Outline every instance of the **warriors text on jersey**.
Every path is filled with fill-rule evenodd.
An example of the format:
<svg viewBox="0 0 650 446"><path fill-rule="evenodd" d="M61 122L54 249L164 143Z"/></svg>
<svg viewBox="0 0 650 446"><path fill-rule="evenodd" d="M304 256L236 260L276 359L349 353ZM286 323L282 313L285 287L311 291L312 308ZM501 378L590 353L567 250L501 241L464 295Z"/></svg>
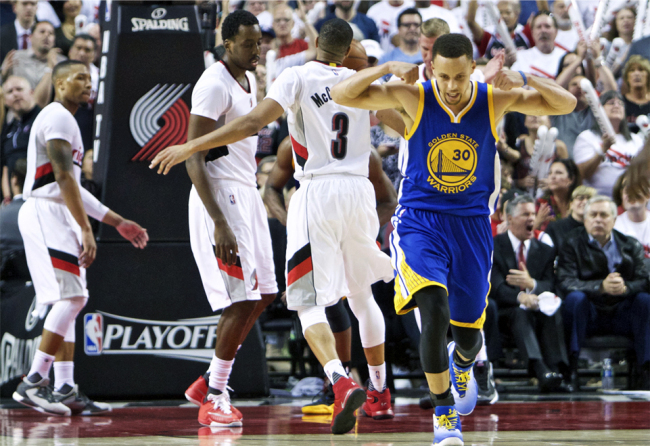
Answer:
<svg viewBox="0 0 650 446"><path fill-rule="evenodd" d="M497 140L491 85L475 82L470 83L471 93L469 104L456 116L444 103L435 81L418 84L420 91L420 101L415 123L406 136L409 141L407 149L400 154L400 170L404 178L400 189L399 204L411 208L455 215L471 216L488 215L492 213L498 195L500 178L500 167L495 145Z"/></svg>

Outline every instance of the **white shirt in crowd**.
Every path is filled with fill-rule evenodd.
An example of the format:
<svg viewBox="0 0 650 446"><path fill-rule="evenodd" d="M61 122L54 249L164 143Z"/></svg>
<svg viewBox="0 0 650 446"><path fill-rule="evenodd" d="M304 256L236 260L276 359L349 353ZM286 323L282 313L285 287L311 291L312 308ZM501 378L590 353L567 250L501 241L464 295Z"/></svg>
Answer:
<svg viewBox="0 0 650 446"><path fill-rule="evenodd" d="M631 140L627 141L622 134L615 135L616 143L606 151L606 160L601 163L591 177L583 179L583 185L594 187L600 194L611 197L614 185L619 176L623 174L629 165L631 160L641 149L643 145L643 139L636 134L631 134ZM601 151L602 143L602 137L591 130L586 130L578 135L573 148L573 156L576 164L581 164L588 161Z"/></svg>
<svg viewBox="0 0 650 446"><path fill-rule="evenodd" d="M420 12L423 22L433 18L438 18L444 20L448 24L450 29L450 33L460 33L461 29L454 13L447 9L435 5L431 5L427 8L418 8L419 13Z"/></svg>
<svg viewBox="0 0 650 446"><path fill-rule="evenodd" d="M414 7L414 1L404 1L401 6L391 6L388 0L383 0L370 7L367 12L367 16L374 21L378 29L381 47L384 52L390 52L394 47L391 42L392 37L398 33L397 19L403 10Z"/></svg>
<svg viewBox="0 0 650 446"><path fill-rule="evenodd" d="M517 52L517 60L512 66L512 70L517 71L521 71L541 77L553 79L557 76L558 69L560 60L566 51L556 46L550 54L544 54L536 47L528 49Z"/></svg>
<svg viewBox="0 0 650 446"><path fill-rule="evenodd" d="M650 213L646 210L646 217L644 221L640 222L635 222L631 221L627 211L617 217L614 228L625 235L630 236L635 238L643 245L646 258L650 258Z"/></svg>

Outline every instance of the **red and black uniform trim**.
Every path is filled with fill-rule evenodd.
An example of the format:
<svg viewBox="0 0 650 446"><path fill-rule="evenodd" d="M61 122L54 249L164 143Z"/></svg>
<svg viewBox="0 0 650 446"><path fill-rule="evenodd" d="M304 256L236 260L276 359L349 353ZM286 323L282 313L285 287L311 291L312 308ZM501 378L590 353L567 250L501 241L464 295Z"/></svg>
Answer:
<svg viewBox="0 0 650 446"><path fill-rule="evenodd" d="M50 255L53 267L60 270L68 272L75 275L80 276L80 270L78 258L74 255L57 250L48 248L49 255Z"/></svg>
<svg viewBox="0 0 650 446"><path fill-rule="evenodd" d="M56 181L55 177L51 163L47 163L40 166L36 169L35 178L33 185L32 190L35 190L48 184L54 183Z"/></svg>
<svg viewBox="0 0 650 446"><path fill-rule="evenodd" d="M222 260L217 257L217 261L218 263L219 269L225 273L229 276L243 281L244 279L242 266L240 257L237 256L235 265L230 265L226 263L222 262ZM215 251L215 257L216 255L216 247L214 247Z"/></svg>
<svg viewBox="0 0 650 446"><path fill-rule="evenodd" d="M308 243L297 251L289 261L287 269L287 286L289 286L309 273L313 271L313 267L310 244Z"/></svg>
<svg viewBox="0 0 650 446"><path fill-rule="evenodd" d="M296 155L296 159L299 165L303 168L309 156L307 148L299 143L290 135L292 147L294 152Z"/></svg>

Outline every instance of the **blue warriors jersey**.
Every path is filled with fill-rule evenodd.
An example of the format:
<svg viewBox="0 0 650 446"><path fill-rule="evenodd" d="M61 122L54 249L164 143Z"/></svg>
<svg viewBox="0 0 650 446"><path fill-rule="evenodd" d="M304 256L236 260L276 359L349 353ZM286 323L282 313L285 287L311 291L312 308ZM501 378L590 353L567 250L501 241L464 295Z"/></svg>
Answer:
<svg viewBox="0 0 650 446"><path fill-rule="evenodd" d="M406 133L407 147L400 155L400 168L403 178L400 190L399 204L409 208L461 216L487 216L493 213L500 186L500 166L496 149L497 139L491 85L471 81L471 97L467 106L456 116L444 103L434 81L419 84L420 98L417 115L412 129Z"/></svg>

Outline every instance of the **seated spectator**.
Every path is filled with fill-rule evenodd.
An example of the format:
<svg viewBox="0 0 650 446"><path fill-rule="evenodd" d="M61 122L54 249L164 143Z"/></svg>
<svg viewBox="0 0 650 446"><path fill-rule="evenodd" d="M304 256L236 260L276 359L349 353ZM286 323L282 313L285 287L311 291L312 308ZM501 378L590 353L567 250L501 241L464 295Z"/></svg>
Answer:
<svg viewBox="0 0 650 446"><path fill-rule="evenodd" d="M578 33L572 23L569 14L570 1L556 0L552 2L551 10L558 24L558 34L555 41L555 45L567 51L574 51L578 44L579 38Z"/></svg>
<svg viewBox="0 0 650 446"><path fill-rule="evenodd" d="M612 42L615 38L620 37L625 43L622 47L619 54L624 55L628 52L633 39L634 30L636 18L636 13L634 9L629 7L623 7L616 14L614 20L611 22L609 31L605 36L608 41ZM620 74L620 69L623 65L618 61L614 61L614 64L611 69L617 78Z"/></svg>
<svg viewBox="0 0 650 446"><path fill-rule="evenodd" d="M650 213L648 210L648 205L650 198L648 195L644 196L639 200L632 200L629 195L628 191L626 175L622 175L620 183L614 192L614 202L620 201L625 211L617 217L614 229L625 235L635 238L640 242L644 249L646 264L650 268Z"/></svg>
<svg viewBox="0 0 650 446"><path fill-rule="evenodd" d="M408 8L401 12L397 19L399 42L398 46L391 51L384 54L380 60L378 65L391 61L407 62L409 63L418 64L422 62L422 56L418 45L421 31L422 19L419 12L414 8Z"/></svg>
<svg viewBox="0 0 650 446"><path fill-rule="evenodd" d="M514 43L517 50L525 50L531 48L533 41L532 32L528 25L524 26L518 23L521 10L521 6L518 0L502 0L497 3L497 7ZM476 12L478 8L478 1L472 0L469 6L467 16L467 22L472 34L474 42L478 49L479 56L484 56L490 59L495 56L497 50L505 48L504 43L498 38L494 25L487 29L483 29L476 21ZM516 61L517 57L515 53L506 53L505 66L510 66Z"/></svg>
<svg viewBox="0 0 650 446"><path fill-rule="evenodd" d="M535 228L545 231L549 222L562 219L568 217L570 210L570 203L573 191L580 185L580 177L578 169L573 160L567 159L561 159L552 163L550 169L546 184L547 189L543 196L537 200L537 217L535 221Z"/></svg>
<svg viewBox="0 0 650 446"><path fill-rule="evenodd" d="M363 39L371 39L379 42L379 36L377 28L374 21L364 14L356 12L353 6L355 2L350 0L334 0L335 8L334 12L328 14L322 19L318 21L315 25L315 27L318 32L324 23L334 18L340 18L357 27L363 35Z"/></svg>
<svg viewBox="0 0 650 446"><path fill-rule="evenodd" d="M570 53L566 53L560 60L556 82L564 88L568 88L569 83L576 75L585 76L595 87L600 92L619 89L616 81L611 71L603 61L600 43L598 40L592 41L589 47L585 41L582 40L578 42L576 50ZM591 58L586 56L591 54Z"/></svg>
<svg viewBox="0 0 650 446"><path fill-rule="evenodd" d="M534 196L537 196L537 187L541 188L545 186L551 163L557 159L564 159L568 158L566 146L561 140L556 139L553 153L541 160L537 175L533 175L531 168L531 162L537 138L537 131L543 125L550 129L551 127L548 116L537 116L527 115L523 123L529 132L521 136L517 141L516 147L520 154L520 156L515 164L515 178L517 187L526 190Z"/></svg>
<svg viewBox="0 0 650 446"><path fill-rule="evenodd" d="M570 352L570 365L572 372L572 381L577 382L577 365L580 350L587 337L599 335L624 335L633 339L638 362L643 370L643 389L650 391L650 294L649 274L644 264L643 246L635 239L624 235L613 229L616 217L616 205L607 196L594 196L587 204L585 211L585 227L577 229L566 239L559 254L557 269L558 288L564 296L563 314Z"/></svg>
<svg viewBox="0 0 650 446"><path fill-rule="evenodd" d="M551 125L559 130L557 138L561 140L566 144L569 157L573 159L573 148L578 135L584 131L592 128L595 122L592 112L584 95L580 86L580 81L585 77L581 75L575 75L569 82L567 90L575 96L578 101L573 112L565 115L551 116Z"/></svg>
<svg viewBox="0 0 650 446"><path fill-rule="evenodd" d="M533 223L535 219L535 210L534 199L526 193L509 201L507 205L508 231L494 237L494 260L491 279L490 297L496 301L499 310L499 326L514 339L522 359L527 362L529 371L538 379L541 392L557 391L562 387L563 378L560 372L568 370L568 359L565 346L561 315L559 311L549 316L539 310L539 294L546 292L554 293L554 249L534 239Z"/></svg>
<svg viewBox="0 0 650 446"><path fill-rule="evenodd" d="M36 22L32 29L32 33L30 37L32 45L31 49L17 51L3 61L1 69L1 75L3 80L10 75L20 76L26 78L30 83L32 90L36 88L45 73L50 73L55 64L65 59L59 53L58 49L54 48L54 27L48 22Z"/></svg>
<svg viewBox="0 0 650 446"><path fill-rule="evenodd" d="M272 27L273 15L267 9L267 1L262 1L255 0L253 1L245 1L245 9L255 15L258 20L260 28L264 29L268 29Z"/></svg>
<svg viewBox="0 0 650 446"><path fill-rule="evenodd" d="M580 185L571 193L570 214L565 218L550 222L546 228L546 232L551 238L558 252L567 236L572 230L580 227L584 227L584 211L587 201L596 195L596 190L591 187Z"/></svg>
<svg viewBox="0 0 650 446"><path fill-rule="evenodd" d="M55 29L55 47L60 48L63 54L68 54L73 42L76 32L75 18L80 14L82 6L82 0L69 0L67 1L60 1L52 2L55 11L61 22L61 26Z"/></svg>
<svg viewBox="0 0 650 446"><path fill-rule="evenodd" d="M632 158L642 149L643 141L639 135L630 133L625 116L623 97L615 91L609 91L600 96L600 101L611 124L616 133L615 135L603 135L598 125L594 125L591 130L587 130L581 133L576 140L574 148L573 156L585 184L595 188L599 194L611 197L614 184L619 176L623 174L629 165Z"/></svg>
<svg viewBox="0 0 650 446"><path fill-rule="evenodd" d="M30 280L29 270L26 267L26 260L21 261L19 260L24 254L24 246L18 225L18 213L24 201L22 197L23 187L25 180L27 168L27 163L25 159L21 158L15 162L11 175L11 180L10 180L13 198L8 204L0 208L0 250L0 280L20 280L23 282Z"/></svg>
<svg viewBox="0 0 650 446"><path fill-rule="evenodd" d="M32 27L36 19L37 1L30 1L20 0L12 2L13 11L16 17L13 23L7 23L0 28L0 61L1 63L12 50L27 50L31 48L30 36Z"/></svg>
<svg viewBox="0 0 650 446"><path fill-rule="evenodd" d="M555 46L555 39L558 31L556 19L545 11L536 14L531 23L532 35L535 43L534 47L517 52L517 60L512 66L512 70L517 71L521 71L545 78L555 79L558 73L558 69L560 58L567 52L560 48Z"/></svg>
<svg viewBox="0 0 650 446"><path fill-rule="evenodd" d="M373 20L377 26L380 39L381 48L384 52L388 52L395 48L391 40L398 33L397 22L397 18L402 11L408 8L413 8L414 1L394 0L384 0L376 3L369 8L366 15Z"/></svg>
<svg viewBox="0 0 650 446"><path fill-rule="evenodd" d="M639 128L636 124L637 117L641 115L648 115L650 112L650 61L639 56L635 55L630 58L625 65L622 78L627 92L623 97L628 125L631 132L638 133Z"/></svg>
<svg viewBox="0 0 650 446"><path fill-rule="evenodd" d="M316 48L315 44L317 36L316 32L312 25L307 23L305 27L309 39L309 43L302 39L294 39L291 33L294 22L292 9L285 5L278 5L275 9L273 15L273 30L276 37L275 42L278 48L269 50L266 56L267 80L266 84L267 90L284 69L293 66L298 66L303 65L307 62L313 60L316 56ZM304 11L300 9L302 18L304 18Z"/></svg>
<svg viewBox="0 0 650 446"><path fill-rule="evenodd" d="M415 6L420 14L422 21L424 22L433 18L443 19L449 26L451 33L460 33L461 29L454 13L447 9L433 4L428 0L415 0Z"/></svg>
<svg viewBox="0 0 650 446"><path fill-rule="evenodd" d="M0 144L2 167L3 201L7 202L12 199L11 190L6 187L9 183L10 173L14 170L14 166L17 160L26 158L31 127L41 109L35 102L32 89L27 79L17 76L9 76L3 84L6 105L15 118L4 126L0 138Z"/></svg>

